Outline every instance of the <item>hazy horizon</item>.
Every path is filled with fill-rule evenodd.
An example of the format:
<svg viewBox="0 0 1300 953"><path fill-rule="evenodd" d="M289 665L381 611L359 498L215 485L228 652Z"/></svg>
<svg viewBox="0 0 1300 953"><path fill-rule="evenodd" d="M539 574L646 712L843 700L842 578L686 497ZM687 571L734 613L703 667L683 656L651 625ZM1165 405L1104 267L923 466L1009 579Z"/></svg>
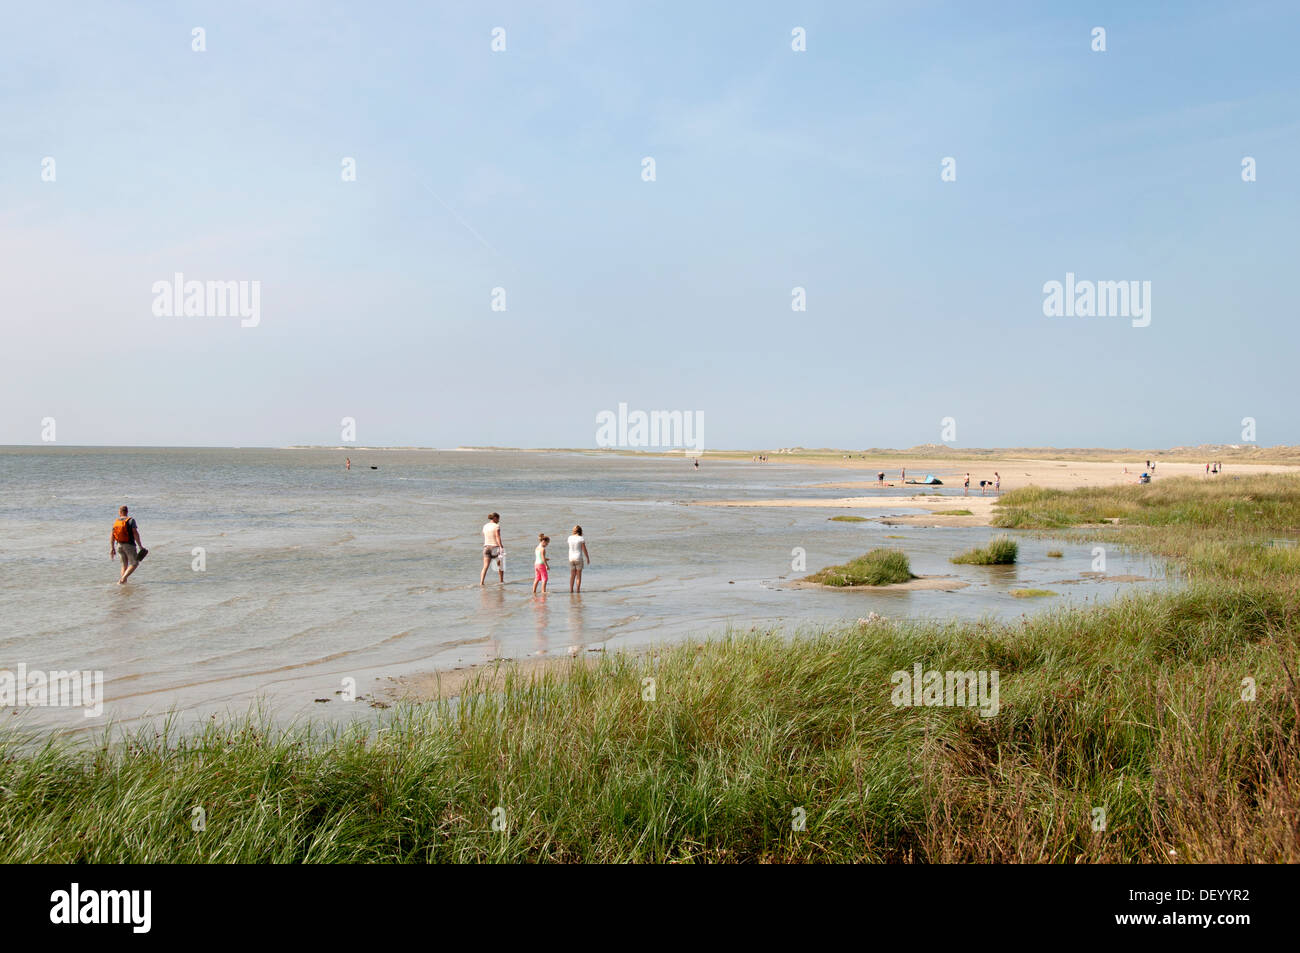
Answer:
<svg viewBox="0 0 1300 953"><path fill-rule="evenodd" d="M113 449L130 450L201 449L222 450L336 450L343 453L370 450L405 450L457 452L490 451L611 453L661 456L669 454L771 453L787 450L810 452L821 451L851 453L877 452L894 453L910 451L939 451L952 454L1026 450L1087 451L1129 451L1152 452L1212 447L1266 451L1300 449L1300 445L1245 443L1232 444L1203 442L1157 446L1121 446L1117 445L1071 446L1040 444L970 447L941 444L920 444L907 447L841 447L792 444L786 447L771 445L744 447L707 447L702 451L685 448L650 448L559 446L522 446L463 444L454 446L359 444L354 445L336 444L232 445L204 444L88 444L54 443L0 444L0 449Z"/></svg>

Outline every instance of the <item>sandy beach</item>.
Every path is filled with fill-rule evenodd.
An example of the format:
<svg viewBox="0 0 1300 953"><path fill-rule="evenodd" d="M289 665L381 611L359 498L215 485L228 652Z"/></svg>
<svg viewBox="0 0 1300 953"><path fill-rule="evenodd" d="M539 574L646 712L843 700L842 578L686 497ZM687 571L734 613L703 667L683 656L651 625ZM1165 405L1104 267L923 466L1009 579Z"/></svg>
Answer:
<svg viewBox="0 0 1300 953"><path fill-rule="evenodd" d="M887 484L895 493L885 496L846 496L829 499L796 498L696 501L691 506L812 508L846 510L894 510L905 507L926 510L928 515L897 515L880 518L889 525L966 526L990 525L996 496L990 490L981 496L978 480L992 480L996 470L1001 476L1001 492L1028 486L1066 490L1082 487L1136 484L1145 467L1143 459L1131 464L1009 457L1004 459L952 460L917 460L906 463L909 478L922 479L929 473L942 480L950 495L940 497L923 485L900 484L898 463L892 460L889 466L866 460L829 461L874 473L885 470ZM1156 462L1155 482L1173 477L1197 477L1213 481L1255 474L1300 473L1300 466L1277 464L1229 464L1218 474L1206 476L1204 463ZM854 489L877 488L881 485L875 480L809 484L809 489ZM951 496L952 487L960 488L968 471L972 480L969 496ZM968 509L972 515L945 515L946 511Z"/></svg>

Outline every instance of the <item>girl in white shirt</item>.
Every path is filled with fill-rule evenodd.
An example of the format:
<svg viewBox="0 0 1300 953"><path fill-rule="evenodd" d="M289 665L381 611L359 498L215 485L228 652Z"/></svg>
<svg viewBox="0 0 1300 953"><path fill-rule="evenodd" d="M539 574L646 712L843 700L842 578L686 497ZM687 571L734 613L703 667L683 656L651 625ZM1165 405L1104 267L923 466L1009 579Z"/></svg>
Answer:
<svg viewBox="0 0 1300 953"><path fill-rule="evenodd" d="M590 564L590 558L580 524L576 525L571 536L567 539L570 570L570 593L576 592L580 594L584 559L586 564Z"/></svg>

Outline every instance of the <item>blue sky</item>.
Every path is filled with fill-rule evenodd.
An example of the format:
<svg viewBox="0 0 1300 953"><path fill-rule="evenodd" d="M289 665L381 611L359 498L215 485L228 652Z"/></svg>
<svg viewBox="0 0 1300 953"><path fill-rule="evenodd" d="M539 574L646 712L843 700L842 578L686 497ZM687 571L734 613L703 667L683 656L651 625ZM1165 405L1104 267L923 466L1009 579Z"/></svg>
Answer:
<svg viewBox="0 0 1300 953"><path fill-rule="evenodd" d="M39 444L42 418L55 418L59 444L234 445L339 444L341 417L354 417L359 445L594 446L599 411L629 407L702 412L708 447L905 446L939 441L941 418L956 418L958 446L1156 446L1240 442L1242 417L1256 418L1260 444L1299 443L1295 277L1300 81L1294 50L1300 11L1293 3L853 3L117 4L9 5L0 37L0 304L6 340L0 443ZM1152 322L1043 316L1043 284L1069 272L1082 279L1151 281ZM179 271L189 279L260 281L261 321L153 315L153 284ZM1256 158L1258 182L1241 181L1242 156ZM807 312L790 310L792 287L807 288ZM942 158L956 158L957 181L940 181ZM356 158L357 181L341 181L342 157ZM807 52L791 51L792 28L807 30ZM1106 52L1090 49L1094 26L1106 28ZM507 311L491 310L492 288L505 287ZM657 181L642 181L643 156L655 157ZM506 29L506 51L489 49L496 26ZM56 181L41 181L43 158L55 158ZM205 29L206 52L192 51L192 28Z"/></svg>

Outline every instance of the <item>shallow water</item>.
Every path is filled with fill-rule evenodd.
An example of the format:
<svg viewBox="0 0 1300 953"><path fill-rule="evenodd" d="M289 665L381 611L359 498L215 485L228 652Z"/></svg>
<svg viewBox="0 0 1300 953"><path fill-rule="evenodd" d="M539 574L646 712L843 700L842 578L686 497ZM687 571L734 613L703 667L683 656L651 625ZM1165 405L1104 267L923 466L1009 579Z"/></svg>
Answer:
<svg viewBox="0 0 1300 953"><path fill-rule="evenodd" d="M1112 596L1123 589L1164 584L1165 570L1157 560L1108 549L1107 572L1155 577L1159 583L1122 583L1081 575L1093 569L1092 547L1021 535L1021 562L1013 567L953 566L947 558L994 535L987 528L928 528L828 521L839 510L696 507L691 500L897 494L916 488L844 490L810 484L865 478L862 470L706 460L698 471L682 460L589 454L437 451L11 448L0 450L0 556L7 568L0 586L0 670L103 670L106 707L101 719L58 708L7 709L13 723L83 730L176 709L184 722L225 711L244 712L261 697L281 716L356 717L370 708L338 699L345 676L366 696L390 676L506 658L640 646L664 640L776 624L810 629L864 616L1006 617ZM846 592L789 589L795 548L805 550L808 572L857 556L878 544L905 548L916 574L949 574L972 584L960 591ZM117 563L108 559L108 530L122 502L130 505L150 554L127 586L116 586ZM501 512L508 582L479 588L482 525L491 510ZM568 595L566 536L574 522L583 524L592 558L581 598ZM532 554L538 531L551 535L551 594L532 598ZM1052 588L1059 597L1019 601L1010 588ZM206 569L193 570L194 548L206 550ZM858 511L872 517L914 512L902 505L895 511ZM1047 549L1064 550L1064 559L1047 559ZM961 485L936 491L960 497Z"/></svg>

